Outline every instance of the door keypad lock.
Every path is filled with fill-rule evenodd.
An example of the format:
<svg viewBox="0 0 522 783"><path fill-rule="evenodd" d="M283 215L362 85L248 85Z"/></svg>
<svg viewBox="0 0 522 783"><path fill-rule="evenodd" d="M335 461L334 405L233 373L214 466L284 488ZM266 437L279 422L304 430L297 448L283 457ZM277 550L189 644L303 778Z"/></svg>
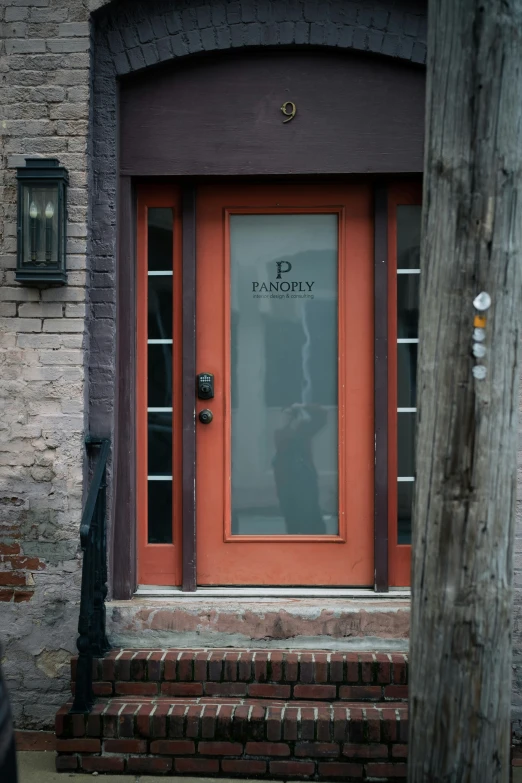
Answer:
<svg viewBox="0 0 522 783"><path fill-rule="evenodd" d="M197 395L199 399L206 400L214 398L214 375L209 373L201 373L197 375Z"/></svg>
<svg viewBox="0 0 522 783"><path fill-rule="evenodd" d="M212 412L208 409L204 409L199 412L199 419L202 424L208 424L212 422L213 416Z"/></svg>

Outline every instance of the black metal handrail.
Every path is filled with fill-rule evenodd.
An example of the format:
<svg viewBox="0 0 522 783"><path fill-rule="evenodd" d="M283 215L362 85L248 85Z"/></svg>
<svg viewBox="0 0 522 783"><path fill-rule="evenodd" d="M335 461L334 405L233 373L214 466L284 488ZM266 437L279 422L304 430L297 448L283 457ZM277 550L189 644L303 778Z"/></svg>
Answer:
<svg viewBox="0 0 522 783"><path fill-rule="evenodd" d="M110 444L109 439L88 437L85 442L88 449L95 447L100 449L81 520L80 529L80 537L81 547L84 553L83 562L77 646L79 654L77 664L74 702L70 713L83 713L91 711L94 701L92 678L92 667L93 657L103 655L110 647L106 636L105 617L105 601L107 594L106 527L105 523L106 509L106 470Z"/></svg>

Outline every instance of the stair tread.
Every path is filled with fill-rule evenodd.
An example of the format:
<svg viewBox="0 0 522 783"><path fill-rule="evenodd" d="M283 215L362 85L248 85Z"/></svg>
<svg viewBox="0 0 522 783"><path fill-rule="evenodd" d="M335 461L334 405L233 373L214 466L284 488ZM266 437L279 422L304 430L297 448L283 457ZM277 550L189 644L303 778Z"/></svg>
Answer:
<svg viewBox="0 0 522 783"><path fill-rule="evenodd" d="M94 692L96 696L128 696L196 697L261 698L282 701L372 701L401 700L407 698L408 660L404 653L341 652L329 651L316 652L283 650L259 651L247 649L219 650L205 648L189 650L183 649L138 649L118 648L93 661ZM73 690L75 681L77 660L73 658L71 672Z"/></svg>
<svg viewBox="0 0 522 783"><path fill-rule="evenodd" d="M211 647L207 646L195 647L175 647L171 646L135 647L116 646L106 653L105 657L113 658L124 652L135 654L144 652L201 653L239 655L243 653L252 653L270 656L277 654L306 656L319 654L330 655L339 655L352 657L379 656L392 656L409 657L407 652L394 650L388 651L362 650L349 651L344 649L340 651L323 648L310 649L297 647L267 648L251 646L247 647Z"/></svg>
<svg viewBox="0 0 522 783"><path fill-rule="evenodd" d="M103 699L95 703L90 713L74 714L69 712L73 702L67 703L61 707L56 716L56 734L58 738L72 739L84 736L89 737L127 738L144 737L154 738L198 737L204 739L223 739L231 736L241 724L241 735L256 739L270 739L270 725L275 719L282 725L289 721L297 726L325 724L330 727L327 733L334 737L334 725L365 724L373 727L385 724L399 724L407 719L408 705L404 702L365 703L355 702L316 702L303 705L292 702L275 702L251 699L232 701L225 699L201 700L197 698L177 699L149 698L138 699L116 698ZM296 728L296 740L301 732ZM377 735L382 734L381 730L377 728Z"/></svg>
<svg viewBox="0 0 522 783"><path fill-rule="evenodd" d="M102 713L102 705L106 705L144 704L154 705L159 704L195 706L207 707L212 705L217 706L259 706L263 708L291 708L296 710L309 708L318 710L325 709L381 709L403 710L407 708L407 701L376 701L372 702L350 701L307 701L256 699L249 698L237 699L222 697L211 697L179 698L138 696L118 697L100 698L94 703L93 712ZM63 707L71 708L73 702L69 701Z"/></svg>
<svg viewBox="0 0 522 783"><path fill-rule="evenodd" d="M63 705L56 715L56 737L63 741L58 751L75 750L70 744L82 737L109 739L169 739L234 740L240 737L245 741L274 741L274 722L280 727L276 732L282 739L294 741L308 740L345 742L359 736L357 741L388 742L406 739L408 706L405 702L368 703L350 702L341 704L337 702L319 702L302 705L289 702L274 703L249 699L235 702L219 699L201 701L197 699L124 699L113 698L96 701L90 713L74 714L69 713L72 702Z"/></svg>
<svg viewBox="0 0 522 783"><path fill-rule="evenodd" d="M56 716L57 769L65 771L137 773L260 778L285 781L289 778L356 781L363 779L405 780L408 730L407 682L409 661L404 653L229 649L119 648L93 661L94 690L98 697L90 713L70 714L72 702L65 703ZM76 662L72 661L73 689Z"/></svg>

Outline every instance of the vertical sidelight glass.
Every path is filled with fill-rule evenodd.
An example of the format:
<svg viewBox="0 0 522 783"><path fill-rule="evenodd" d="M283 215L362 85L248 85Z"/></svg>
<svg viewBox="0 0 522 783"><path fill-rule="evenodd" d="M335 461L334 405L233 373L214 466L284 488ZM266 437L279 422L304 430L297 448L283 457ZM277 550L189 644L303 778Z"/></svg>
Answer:
<svg viewBox="0 0 522 783"><path fill-rule="evenodd" d="M148 543L172 543L172 517L173 469L172 462L173 440L172 424L173 416L173 266L173 209L161 207L148 209L147 221L148 281L147 300L148 304L147 347L148 463Z"/></svg>
<svg viewBox="0 0 522 783"><path fill-rule="evenodd" d="M232 534L239 535L336 535L338 531L338 218L336 214L245 214L230 216L231 335L231 492Z"/></svg>
<svg viewBox="0 0 522 783"><path fill-rule="evenodd" d="M397 401L397 420L398 492L398 544L410 544L412 533L412 505L415 474L416 375L417 363L419 303L421 205L399 205L397 209Z"/></svg>

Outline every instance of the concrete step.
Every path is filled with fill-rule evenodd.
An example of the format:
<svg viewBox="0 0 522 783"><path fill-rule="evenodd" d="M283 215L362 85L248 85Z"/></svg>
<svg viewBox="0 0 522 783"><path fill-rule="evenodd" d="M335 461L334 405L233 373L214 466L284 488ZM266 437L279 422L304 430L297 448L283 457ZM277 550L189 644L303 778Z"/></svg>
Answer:
<svg viewBox="0 0 522 783"><path fill-rule="evenodd" d="M56 767L61 771L103 772L159 775L168 774L277 779L345 780L406 781L407 706L404 702L367 703L314 701L301 703L242 698L146 698L127 697L100 700L89 714L69 715L70 704L63 705L56 717L57 752Z"/></svg>
<svg viewBox="0 0 522 783"><path fill-rule="evenodd" d="M108 637L112 647L142 649L149 648L213 648L298 649L344 651L408 651L410 604L409 596L401 590L380 597L372 591L287 589L259 588L231 590L211 588L192 594L173 590L168 596L140 595L128 601L110 601L106 603ZM305 593L316 593L315 598ZM271 593L285 593L278 596Z"/></svg>
<svg viewBox="0 0 522 783"><path fill-rule="evenodd" d="M374 702L398 701L407 700L408 662L405 653L307 651L299 650L205 649L115 649L93 663L94 690L98 697L212 697L249 698L291 701L353 701ZM76 674L76 658L72 658L71 670L73 690Z"/></svg>

